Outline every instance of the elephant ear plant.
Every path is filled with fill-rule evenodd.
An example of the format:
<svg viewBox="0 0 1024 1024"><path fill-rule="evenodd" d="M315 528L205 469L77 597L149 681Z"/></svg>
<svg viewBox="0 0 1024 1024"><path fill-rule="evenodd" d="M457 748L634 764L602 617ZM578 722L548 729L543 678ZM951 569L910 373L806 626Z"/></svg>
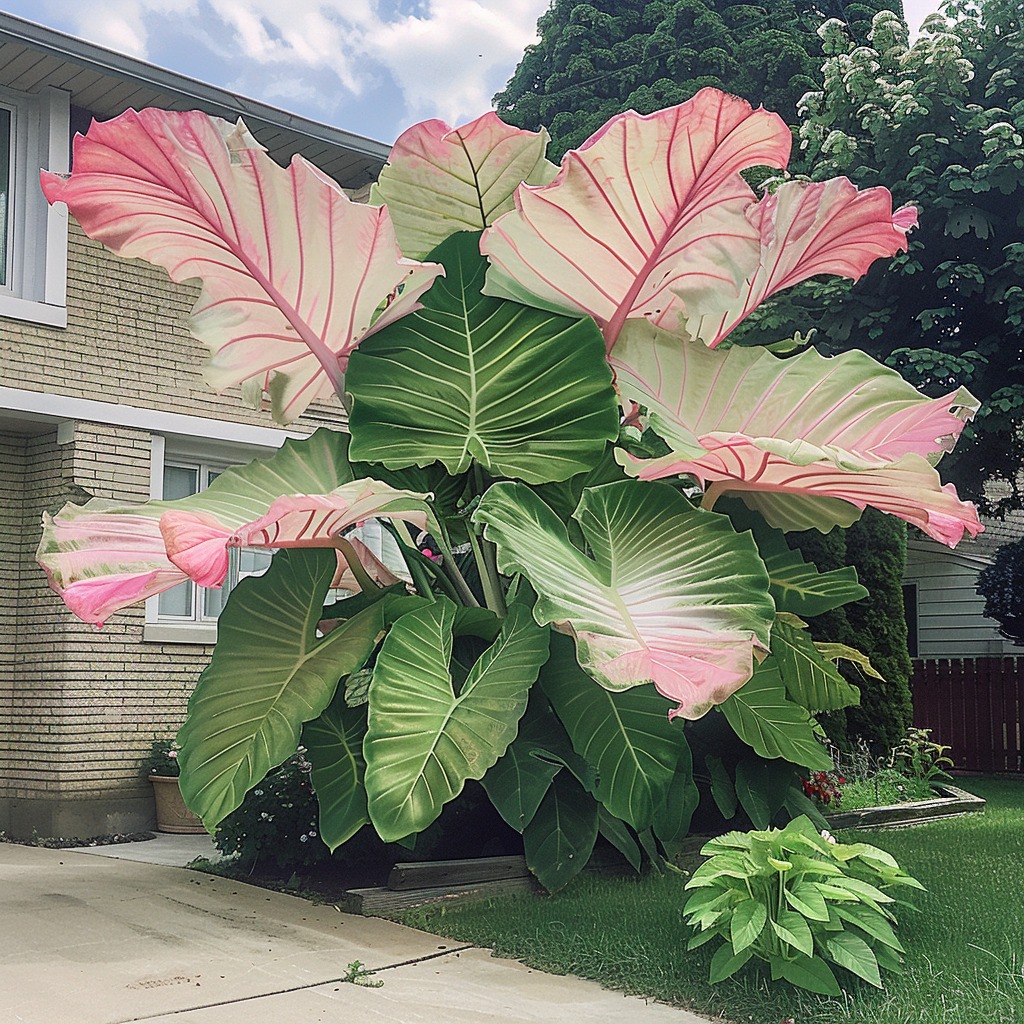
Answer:
<svg viewBox="0 0 1024 1024"><path fill-rule="evenodd" d="M891 894L900 887L923 888L916 880L904 873L890 855L867 844L840 845L827 831L819 834L806 816L799 816L780 830L729 833L707 843L701 852L709 858L697 868L685 887L693 892L683 910L695 932L688 945L689 950L719 938L723 940L711 960L710 979L713 984L731 976L754 956L770 964L772 980L782 978L802 988L826 995L840 995L840 988L831 964L844 968L878 988L882 987L880 969L900 971L903 949L892 928L896 921L890 909L898 900Z"/></svg>
<svg viewBox="0 0 1024 1024"><path fill-rule="evenodd" d="M757 781L828 767L812 715L858 700L832 659L857 653L819 648L806 633L806 619L865 595L851 570L820 574L787 545L784 532L851 523L871 504L950 544L981 529L974 509L941 484L934 468L977 404L964 391L931 400L862 354L777 356L771 348L730 348L728 332L768 295L818 273L854 277L903 248L916 211L894 210L887 190L787 180L758 200L740 173L755 166L786 167L792 135L780 117L709 88L682 105L646 116L620 114L556 167L544 158L546 135L517 130L490 114L458 129L430 120L401 135L367 205L356 202L302 157L278 167L245 128L197 113L131 111L76 138L71 177L41 176L48 201L65 203L86 232L120 255L153 261L177 280L202 280L190 326L211 351L205 377L219 391L235 386L288 423L315 402L338 400L348 415L348 434L323 429L264 460L225 472L202 494L133 507L95 500L46 518L38 559L70 609L94 623L187 579L204 588L225 584L231 548L274 548L271 570L234 588L220 619L218 646L195 691L181 736L181 791L212 832L271 768L307 747L325 840L333 850L369 822L383 839L412 841L474 779L522 837L531 869L552 890L584 867L599 832L637 866L685 837L698 796L688 734L708 715L736 734L753 760L735 790L759 816L784 809ZM353 531L374 520L390 534L391 560ZM731 782L716 769L716 799L728 804ZM429 558L414 543L426 531L433 539Z"/></svg>

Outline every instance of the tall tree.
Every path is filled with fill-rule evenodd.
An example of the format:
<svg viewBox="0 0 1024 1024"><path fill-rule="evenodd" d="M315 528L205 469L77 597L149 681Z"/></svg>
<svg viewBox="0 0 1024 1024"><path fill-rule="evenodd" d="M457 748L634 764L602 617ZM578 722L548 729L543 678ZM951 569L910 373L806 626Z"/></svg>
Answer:
<svg viewBox="0 0 1024 1024"><path fill-rule="evenodd" d="M843 15L851 40L865 40L872 15L881 8L903 12L900 0L866 0L845 5L841 0L764 0L738 3L727 0L654 0L645 4L624 0L553 0L550 10L538 20L539 44L529 47L504 91L495 96L496 109L508 122L534 130L544 125L552 135L551 156L579 145L613 115L629 108L645 113L686 100L704 86L715 86L781 113L788 121L795 121L799 97L821 85L822 44L816 30L830 15Z"/></svg>
<svg viewBox="0 0 1024 1024"><path fill-rule="evenodd" d="M1024 460L1024 36L1019 0L955 0L925 22L922 34L910 45L905 25L891 14L876 15L868 46L853 47L838 23L822 27L827 52L822 89L804 99L797 168L817 178L845 173L861 187L885 183L899 203L914 203L921 223L911 237L910 250L887 265L880 261L858 284L816 282L800 287L744 324L746 339L764 341L816 328L815 345L822 351L861 347L896 368L929 396L964 385L983 403L974 423L965 430L956 454L943 464L961 494L994 512L982 488L998 478L1013 492L1000 508L1024 506L1018 475Z"/></svg>

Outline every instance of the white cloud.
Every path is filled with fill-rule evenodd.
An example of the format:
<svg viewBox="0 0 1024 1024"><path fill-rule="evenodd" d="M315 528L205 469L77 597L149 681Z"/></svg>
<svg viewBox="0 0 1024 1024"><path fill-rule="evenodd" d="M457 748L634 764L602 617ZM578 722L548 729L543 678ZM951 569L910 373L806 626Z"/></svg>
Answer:
<svg viewBox="0 0 1024 1024"><path fill-rule="evenodd" d="M473 0L432 0L425 15L409 16L382 27L368 40L371 53L389 69L403 91L411 117L439 116L453 123L482 113L490 108L491 96L504 85L528 44L534 41L537 17L548 7L547 0L512 0L484 3Z"/></svg>
<svg viewBox="0 0 1024 1024"><path fill-rule="evenodd" d="M168 14L182 20L181 35L201 35L206 46L236 66L224 77L237 78L239 56L262 66L277 96L307 96L312 88L302 78L311 71L331 73L344 93L357 98L388 73L404 95L406 121L437 115L453 122L478 115L490 107L491 96L503 86L535 33L536 19L548 8L548 0L421 0L404 8L416 12L386 15L383 0L109 0L63 8L63 17L72 20L75 33L113 49L146 59L154 41L149 34L157 18L165 50Z"/></svg>

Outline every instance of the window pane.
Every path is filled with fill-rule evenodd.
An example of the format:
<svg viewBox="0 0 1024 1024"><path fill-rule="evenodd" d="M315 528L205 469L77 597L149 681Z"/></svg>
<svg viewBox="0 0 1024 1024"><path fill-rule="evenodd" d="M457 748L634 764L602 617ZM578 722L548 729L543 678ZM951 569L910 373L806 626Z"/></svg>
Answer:
<svg viewBox="0 0 1024 1024"><path fill-rule="evenodd" d="M176 616L193 617L193 585L191 581L186 581L160 594L158 600L158 611L161 616Z"/></svg>
<svg viewBox="0 0 1024 1024"><path fill-rule="evenodd" d="M10 215L11 161L11 111L0 107L0 286L6 286L8 282L8 250Z"/></svg>
<svg viewBox="0 0 1024 1024"><path fill-rule="evenodd" d="M163 478L163 497L167 500L174 500L195 494L198 489L198 469L194 468L171 466L165 466Z"/></svg>

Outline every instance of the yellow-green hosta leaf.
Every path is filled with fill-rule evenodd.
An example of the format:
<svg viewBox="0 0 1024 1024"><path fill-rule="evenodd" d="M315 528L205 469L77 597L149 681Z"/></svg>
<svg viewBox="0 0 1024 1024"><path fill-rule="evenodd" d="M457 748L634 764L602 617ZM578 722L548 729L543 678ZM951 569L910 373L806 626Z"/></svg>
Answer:
<svg viewBox="0 0 1024 1024"><path fill-rule="evenodd" d="M341 678L361 668L379 639L384 626L380 604L367 609L320 638L316 634L324 602L338 565L333 551L301 550L279 552L263 577L245 579L234 590L218 622L218 642L208 668L202 673L189 704L188 718L180 733L181 791L189 807L201 816L209 831L240 805L245 793L296 750L303 724L319 717L333 698Z"/></svg>
<svg viewBox="0 0 1024 1024"><path fill-rule="evenodd" d="M466 472L475 462L493 474L538 483L563 480L593 468L618 432L618 407L599 332L592 321L566 317L480 294L486 269L475 234L462 233L441 244L432 256L446 268L446 277L429 291L419 312L375 336L351 361L346 384L353 399L351 457L395 469L440 461L452 475Z"/></svg>
<svg viewBox="0 0 1024 1024"><path fill-rule="evenodd" d="M594 556L589 557L569 542L564 521L531 490L520 484L501 482L490 487L474 516L498 549L498 565L505 574L524 573L539 595L534 617L574 637L580 665L606 689L621 690L653 682L661 693L680 704L674 713L696 719L724 700L750 677L755 659L763 654L774 609L767 591L767 575L749 534L736 534L727 518L695 509L673 488L627 480L586 489L575 516Z"/></svg>

